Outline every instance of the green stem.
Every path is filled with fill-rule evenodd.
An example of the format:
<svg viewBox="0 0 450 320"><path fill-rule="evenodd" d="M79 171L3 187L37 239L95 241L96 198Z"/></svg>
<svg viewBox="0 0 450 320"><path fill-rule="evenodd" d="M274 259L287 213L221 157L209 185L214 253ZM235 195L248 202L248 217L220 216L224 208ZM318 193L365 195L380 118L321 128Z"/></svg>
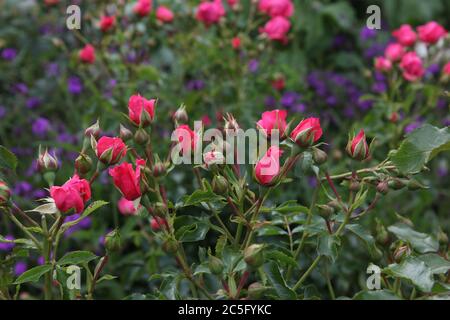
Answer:
<svg viewBox="0 0 450 320"><path fill-rule="evenodd" d="M302 284L313 270L314 270L321 258L321 257L319 254L307 270L295 285L294 284L293 290L296 291Z"/></svg>
<svg viewBox="0 0 450 320"><path fill-rule="evenodd" d="M42 246L39 242L26 228L10 211L11 210L6 210L6 212L9 218L26 234L32 241L41 252L43 250Z"/></svg>

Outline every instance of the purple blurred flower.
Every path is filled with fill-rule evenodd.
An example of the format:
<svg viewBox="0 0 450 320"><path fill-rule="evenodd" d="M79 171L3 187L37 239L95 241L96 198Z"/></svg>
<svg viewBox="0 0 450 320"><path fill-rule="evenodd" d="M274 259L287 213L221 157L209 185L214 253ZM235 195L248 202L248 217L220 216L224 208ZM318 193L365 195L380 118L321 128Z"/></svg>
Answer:
<svg viewBox="0 0 450 320"><path fill-rule="evenodd" d="M363 110L367 110L371 108L373 105L373 101L368 99L359 99L358 103L358 107Z"/></svg>
<svg viewBox="0 0 450 320"><path fill-rule="evenodd" d="M41 138L45 137L45 136L48 132L50 129L50 123L48 119L41 117L35 120L32 125L32 132L37 136Z"/></svg>
<svg viewBox="0 0 450 320"><path fill-rule="evenodd" d="M15 245L15 243L8 243L0 242L0 251L9 251L13 249ZM12 235L6 235L4 238L11 241L15 239L14 238Z"/></svg>
<svg viewBox="0 0 450 320"><path fill-rule="evenodd" d="M406 126L404 130L405 133L410 133L421 126L422 124L422 122L420 121L415 121L411 123Z"/></svg>
<svg viewBox="0 0 450 320"><path fill-rule="evenodd" d="M365 58L370 59L372 59L378 56L384 55L385 45L378 43L374 43L364 51L364 54Z"/></svg>
<svg viewBox="0 0 450 320"><path fill-rule="evenodd" d="M326 103L331 106L333 106L337 105L337 100L335 96L331 95L332 96L328 96L326 99Z"/></svg>
<svg viewBox="0 0 450 320"><path fill-rule="evenodd" d="M285 92L281 98L280 101L281 105L286 108L290 108L294 106L295 102L296 103L300 96L295 92Z"/></svg>
<svg viewBox="0 0 450 320"><path fill-rule="evenodd" d="M364 26L360 31L359 35L361 40L363 41L367 41L367 40L375 38L377 34L376 30L372 29L370 29L366 26Z"/></svg>
<svg viewBox="0 0 450 320"><path fill-rule="evenodd" d="M20 261L16 263L14 267L14 273L16 276L20 276L22 274L26 271L27 271L27 264L25 262L21 261Z"/></svg>
<svg viewBox="0 0 450 320"><path fill-rule="evenodd" d="M205 85L203 80L197 79L192 79L187 82L186 85L187 90L192 91L202 90L203 89Z"/></svg>
<svg viewBox="0 0 450 320"><path fill-rule="evenodd" d="M446 99L442 98L439 98L437 101L436 106L438 109L442 109L446 108L447 104Z"/></svg>
<svg viewBox="0 0 450 320"><path fill-rule="evenodd" d="M46 70L47 76L54 77L59 75L59 65L56 63L50 63L45 66Z"/></svg>
<svg viewBox="0 0 450 320"><path fill-rule="evenodd" d="M306 105L302 103L297 103L299 104L296 104L290 109L294 112L302 113L305 112L306 108Z"/></svg>
<svg viewBox="0 0 450 320"><path fill-rule="evenodd" d="M70 76L72 77L69 77L67 82L68 86L68 89L69 93L76 95L81 93L83 89L83 85L81 79L75 76Z"/></svg>
<svg viewBox="0 0 450 320"><path fill-rule="evenodd" d="M29 196L33 188L31 184L25 181L20 181L16 183L13 188L13 192L15 195L22 196Z"/></svg>
<svg viewBox="0 0 450 320"><path fill-rule="evenodd" d="M271 96L267 96L265 99L264 103L267 108L272 108L276 107L277 102L276 101L275 97Z"/></svg>
<svg viewBox="0 0 450 320"><path fill-rule="evenodd" d="M39 256L37 260L37 264L39 265L43 265L45 262L45 258L43 256Z"/></svg>
<svg viewBox="0 0 450 320"><path fill-rule="evenodd" d="M46 197L47 196L48 196L47 192L45 190L41 189L37 189L33 191L33 198L37 200L37 199L41 199Z"/></svg>
<svg viewBox="0 0 450 320"><path fill-rule="evenodd" d="M440 68L439 64L431 64L426 70L426 75L429 76L434 76L440 73L441 68Z"/></svg>
<svg viewBox="0 0 450 320"><path fill-rule="evenodd" d="M446 163L445 162L441 162L440 164L439 162L437 173L439 177L444 177L448 175L448 167Z"/></svg>
<svg viewBox="0 0 450 320"><path fill-rule="evenodd" d="M4 117L6 114L6 109L5 107L0 105L0 119Z"/></svg>
<svg viewBox="0 0 450 320"><path fill-rule="evenodd" d="M26 104L27 108L32 109L39 107L41 104L41 100L37 97L30 97L29 99L28 97Z"/></svg>
<svg viewBox="0 0 450 320"><path fill-rule="evenodd" d="M79 230L86 229L90 227L92 223L92 221L90 217L84 217L78 224L68 228L63 236L67 237ZM80 218L82 216L79 214L74 214L65 218L64 222L69 222L74 221Z"/></svg>
<svg viewBox="0 0 450 320"><path fill-rule="evenodd" d="M375 82L372 87L372 91L376 93L382 93L386 92L387 88L387 87L386 83L382 82Z"/></svg>
<svg viewBox="0 0 450 320"><path fill-rule="evenodd" d="M2 52L2 57L4 60L11 61L15 59L17 55L17 50L13 48L5 48Z"/></svg>
<svg viewBox="0 0 450 320"><path fill-rule="evenodd" d="M24 95L28 93L29 90L28 89L27 85L23 83L18 83L13 86L13 90L15 93L22 94Z"/></svg>
<svg viewBox="0 0 450 320"><path fill-rule="evenodd" d="M257 59L253 59L249 61L248 65L248 69L250 73L256 73L258 71L259 67L259 61Z"/></svg>

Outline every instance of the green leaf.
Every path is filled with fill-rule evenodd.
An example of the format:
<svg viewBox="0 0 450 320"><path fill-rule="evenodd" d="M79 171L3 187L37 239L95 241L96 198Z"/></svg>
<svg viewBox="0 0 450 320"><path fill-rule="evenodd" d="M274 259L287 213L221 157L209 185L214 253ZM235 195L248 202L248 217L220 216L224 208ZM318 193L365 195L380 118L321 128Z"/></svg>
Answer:
<svg viewBox="0 0 450 320"><path fill-rule="evenodd" d="M15 171L18 163L17 157L10 151L4 147L5 146L0 145L0 169L4 168L5 169L10 169L14 171Z"/></svg>
<svg viewBox="0 0 450 320"><path fill-rule="evenodd" d="M185 199L183 206L190 206L199 204L202 202L210 202L220 200L224 198L210 191L198 190L193 193L187 197Z"/></svg>
<svg viewBox="0 0 450 320"><path fill-rule="evenodd" d="M210 225L207 217L201 218L190 216L180 216L175 219L174 224L175 230L175 235L178 240L182 242L193 242L203 240L209 230Z"/></svg>
<svg viewBox="0 0 450 320"><path fill-rule="evenodd" d="M69 228L67 227L73 226L77 224L83 219L88 216L101 207L106 205L109 203L108 202L101 200L99 200L92 203L88 206L77 220L72 221L64 223L63 226L65 228Z"/></svg>
<svg viewBox="0 0 450 320"><path fill-rule="evenodd" d="M308 214L310 210L306 207L298 204L296 200L292 200L284 203L272 209L268 208L261 208L261 212L267 212L276 211L280 213L303 213Z"/></svg>
<svg viewBox="0 0 450 320"><path fill-rule="evenodd" d="M440 129L428 124L425 124L408 135L404 141L401 144L398 150L392 154L390 158L397 167L402 173L415 173L420 171L424 165L440 152L450 150L450 134L447 127Z"/></svg>
<svg viewBox="0 0 450 320"><path fill-rule="evenodd" d="M367 230L362 226L358 224L349 224L345 226L345 228L353 233L358 237L364 241L368 249L370 254L372 257L376 257L380 255L380 252L376 245L376 243L375 238L371 235L369 231Z"/></svg>
<svg viewBox="0 0 450 320"><path fill-rule="evenodd" d="M98 257L94 254L88 251L74 251L66 254L56 263L59 265L77 265L87 263L97 258Z"/></svg>
<svg viewBox="0 0 450 320"><path fill-rule="evenodd" d="M399 264L392 264L382 270L387 274L392 276L401 278L409 281L416 286L422 291L427 292L431 292L434 282L432 271L424 262L417 258L413 257L409 257L403 261Z"/></svg>
<svg viewBox="0 0 450 320"><path fill-rule="evenodd" d="M382 289L384 290L363 291L361 291L354 295L353 299L356 300L401 300L400 298L391 291Z"/></svg>
<svg viewBox="0 0 450 320"><path fill-rule="evenodd" d="M119 277L111 275L109 274L107 274L103 276L97 280L97 283L99 283L103 281L108 281L113 280Z"/></svg>
<svg viewBox="0 0 450 320"><path fill-rule="evenodd" d="M278 266L275 262L271 261L263 266L270 283L273 287L277 294L280 299L285 300L294 300L297 298L295 293L292 289L288 287L283 277L282 276Z"/></svg>
<svg viewBox="0 0 450 320"><path fill-rule="evenodd" d="M266 258L282 263L286 265L289 265L293 267L297 268L298 266L297 262L290 256L280 251L276 250L272 250L265 253Z"/></svg>
<svg viewBox="0 0 450 320"><path fill-rule="evenodd" d="M430 253L416 257L422 261L430 268L432 273L435 274L445 274L449 269L450 271L450 261L445 259L439 255L433 253Z"/></svg>
<svg viewBox="0 0 450 320"><path fill-rule="evenodd" d="M416 251L420 253L437 252L439 245L438 241L434 239L429 235L422 233L416 231L407 225L402 223L398 223L388 227L388 231L394 234L400 239L409 243Z"/></svg>
<svg viewBox="0 0 450 320"><path fill-rule="evenodd" d="M46 264L44 265L38 266L28 270L18 277L14 283L15 284L20 284L28 282L34 282L38 281L41 277L43 275L48 272L53 268L50 264Z"/></svg>
<svg viewBox="0 0 450 320"><path fill-rule="evenodd" d="M325 256L331 259L332 263L336 260L338 253L338 245L340 245L340 239L335 236L328 233L324 233L319 236L318 240L317 249L318 254L321 255Z"/></svg>
<svg viewBox="0 0 450 320"><path fill-rule="evenodd" d="M323 16L331 18L335 24L337 24L341 29L346 30L351 30L354 24L355 18L355 13L353 8L346 2L339 2L327 5L326 5L321 9L321 13Z"/></svg>

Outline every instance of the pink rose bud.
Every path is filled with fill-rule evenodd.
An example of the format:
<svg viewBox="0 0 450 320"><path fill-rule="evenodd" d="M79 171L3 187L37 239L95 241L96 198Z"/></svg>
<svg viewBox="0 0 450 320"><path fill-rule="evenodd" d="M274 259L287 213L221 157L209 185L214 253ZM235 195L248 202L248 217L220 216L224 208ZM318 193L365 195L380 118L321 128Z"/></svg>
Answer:
<svg viewBox="0 0 450 320"><path fill-rule="evenodd" d="M417 30L419 35L419 39L424 42L428 44L433 44L437 42L443 37L447 34L447 32L444 27L443 27L435 21L430 21L432 22L429 22L424 25L417 27Z"/></svg>
<svg viewBox="0 0 450 320"><path fill-rule="evenodd" d="M359 130L361 131L352 139L348 141L347 148L346 148L349 155L354 159L361 161L369 157L369 147L366 140L365 134L363 129Z"/></svg>
<svg viewBox="0 0 450 320"><path fill-rule="evenodd" d="M285 18L291 17L294 11L294 6L291 0L260 0L258 6L258 10L262 13L266 14L272 17L282 16L283 17L287 17Z"/></svg>
<svg viewBox="0 0 450 320"><path fill-rule="evenodd" d="M271 146L267 151L265 155L256 163L255 170L255 178L258 183L264 186L270 186L275 184L275 179L280 172L279 158L282 156L283 151L276 146Z"/></svg>
<svg viewBox="0 0 450 320"><path fill-rule="evenodd" d="M89 127L85 130L85 136L89 138L92 136L97 139L100 135L101 131L99 124L99 122L97 119L96 123L95 123Z"/></svg>
<svg viewBox="0 0 450 320"><path fill-rule="evenodd" d="M127 148L122 139L115 137L110 137L104 136L98 140L96 148L96 152L97 156L101 162L108 165L112 165L118 163L126 154Z"/></svg>
<svg viewBox="0 0 450 320"><path fill-rule="evenodd" d="M417 35L409 24L402 24L400 28L393 31L392 34L396 39L402 46L409 46L413 45L416 41Z"/></svg>
<svg viewBox="0 0 450 320"><path fill-rule="evenodd" d="M392 68L392 63L390 60L383 57L376 57L375 60L375 66L376 70L383 72L387 72L391 70Z"/></svg>
<svg viewBox="0 0 450 320"><path fill-rule="evenodd" d="M47 148L43 151L45 152L40 152L39 157L38 155L37 166L38 170L43 173L46 172L53 172L58 170L58 161L55 155L50 155Z"/></svg>
<svg viewBox="0 0 450 320"><path fill-rule="evenodd" d="M285 44L288 42L287 33L289 32L291 25L290 21L286 18L282 16L277 16L272 18L266 23L264 27L260 29L260 32L266 34L268 38L274 41L279 41Z"/></svg>
<svg viewBox="0 0 450 320"><path fill-rule="evenodd" d="M215 0L211 1L205 1L199 4L197 8L196 15L196 20L203 22L205 26L209 26L212 24L218 23L221 18L225 15L225 10L222 4L222 0Z"/></svg>
<svg viewBox="0 0 450 320"><path fill-rule="evenodd" d="M10 198L11 194L11 192L9 186L4 181L0 180L0 207L5 206L8 202Z"/></svg>
<svg viewBox="0 0 450 320"><path fill-rule="evenodd" d="M201 121L203 125L203 126L207 127L211 125L212 123L212 122L209 116L208 115L204 115L201 117Z"/></svg>
<svg viewBox="0 0 450 320"><path fill-rule="evenodd" d="M443 73L446 75L450 75L450 62L448 62L443 68Z"/></svg>
<svg viewBox="0 0 450 320"><path fill-rule="evenodd" d="M146 16L151 12L152 6L152 1L150 0L138 0L134 6L133 9L134 13L141 17L145 17Z"/></svg>
<svg viewBox="0 0 450 320"><path fill-rule="evenodd" d="M278 130L279 138L284 136L287 124L286 125L287 110L279 110L277 109L272 111L267 111L262 114L262 118L257 123L257 127L264 132L267 137L271 137L272 133L272 130Z"/></svg>
<svg viewBox="0 0 450 320"><path fill-rule="evenodd" d="M173 13L168 7L162 5L158 7L156 11L156 19L161 22L164 23L168 23L172 22L174 18L174 14Z"/></svg>
<svg viewBox="0 0 450 320"><path fill-rule="evenodd" d="M237 50L238 49L239 49L241 45L241 41L239 37L234 37L231 42L233 49Z"/></svg>
<svg viewBox="0 0 450 320"><path fill-rule="evenodd" d="M101 31L106 32L112 29L115 25L116 21L116 17L114 16L102 16L99 24Z"/></svg>
<svg viewBox="0 0 450 320"><path fill-rule="evenodd" d="M130 98L128 103L129 115L130 120L135 124L142 127L148 126L152 122L154 118L154 112L156 101L155 99L148 100L143 97L139 95L132 95Z"/></svg>
<svg viewBox="0 0 450 320"><path fill-rule="evenodd" d="M157 231L161 230L161 229L166 227L166 222L164 218L158 217L154 217L156 218L151 218L150 223L151 227L153 231Z"/></svg>
<svg viewBox="0 0 450 320"><path fill-rule="evenodd" d="M95 49L92 45L88 44L85 47L79 51L79 57L80 59L83 63L92 64L95 62Z"/></svg>
<svg viewBox="0 0 450 320"><path fill-rule="evenodd" d="M405 53L404 47L400 44L396 43L394 43L387 46L384 53L387 59L391 60L392 62L400 60Z"/></svg>
<svg viewBox="0 0 450 320"><path fill-rule="evenodd" d="M277 76L272 82L272 86L275 90L282 91L285 87L285 80L283 76Z"/></svg>
<svg viewBox="0 0 450 320"><path fill-rule="evenodd" d="M302 120L297 126L291 133L291 138L295 143L301 147L307 147L311 146L321 137L323 132L320 123L320 119L312 117Z"/></svg>
<svg viewBox="0 0 450 320"><path fill-rule="evenodd" d="M424 75L425 71L422 64L422 60L417 55L415 52L407 52L402 58L400 64L400 68L402 69L403 73L403 77L408 81L416 81L422 77Z"/></svg>
<svg viewBox="0 0 450 320"><path fill-rule="evenodd" d="M239 0L227 0L228 5L232 8L234 8L239 2Z"/></svg>
<svg viewBox="0 0 450 320"><path fill-rule="evenodd" d="M53 199L58 210L63 213L67 213L73 209L77 213L81 213L85 207L85 203L91 198L91 191L89 182L87 180L78 178L78 175L75 175L70 179L62 186L54 186L50 188L50 195Z"/></svg>
<svg viewBox="0 0 450 320"><path fill-rule="evenodd" d="M210 152L205 152L203 155L203 159L206 167L209 168L218 168L216 167L225 163L225 161L224 156L222 152L216 151L208 151Z"/></svg>
<svg viewBox="0 0 450 320"><path fill-rule="evenodd" d="M173 115L173 120L179 123L184 123L188 122L188 114L187 114L185 105L181 105Z"/></svg>
<svg viewBox="0 0 450 320"><path fill-rule="evenodd" d="M141 166L145 166L145 160L139 158L136 162L136 167L135 171L130 163L125 162L109 170L109 174L113 179L114 184L119 190L122 194L125 199L132 201L140 198L142 194L140 185L141 177Z"/></svg>
<svg viewBox="0 0 450 320"><path fill-rule="evenodd" d="M123 197L118 201L118 209L121 214L125 216L134 215L136 215L138 209L135 206L133 201L130 201Z"/></svg>

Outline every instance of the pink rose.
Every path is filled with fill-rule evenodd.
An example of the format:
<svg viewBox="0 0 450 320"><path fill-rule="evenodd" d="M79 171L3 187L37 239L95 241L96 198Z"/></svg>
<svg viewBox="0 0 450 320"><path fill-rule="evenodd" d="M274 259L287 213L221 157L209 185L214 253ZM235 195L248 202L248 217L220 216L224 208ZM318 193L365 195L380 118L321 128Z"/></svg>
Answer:
<svg viewBox="0 0 450 320"><path fill-rule="evenodd" d="M322 136L323 132L321 127L319 118L310 117L305 119L300 122L297 126L291 133L291 139L301 147L307 147L312 145Z"/></svg>
<svg viewBox="0 0 450 320"><path fill-rule="evenodd" d="M156 218L151 218L150 223L151 227L153 231L158 231L162 228L166 228L166 225L167 223L165 219L160 217L154 217Z"/></svg>
<svg viewBox="0 0 450 320"><path fill-rule="evenodd" d="M109 174L113 179L114 184L120 191L125 199L131 201L138 199L142 194L140 186L141 176L141 166L145 166L145 160L139 158L136 162L136 168L134 171L132 164L125 162L109 170Z"/></svg>
<svg viewBox="0 0 450 320"><path fill-rule="evenodd" d="M347 147L347 151L350 156L354 159L361 161L369 157L369 147L366 140L365 134L363 129L361 129L359 133L352 139L348 141Z"/></svg>
<svg viewBox="0 0 450 320"><path fill-rule="evenodd" d="M448 62L443 68L443 73L447 75L450 75L450 62Z"/></svg>
<svg viewBox="0 0 450 320"><path fill-rule="evenodd" d="M279 137L282 137L284 135L286 128L286 124L287 110L277 110L279 109L271 111L267 111L262 114L262 118L257 123L257 127L261 130L263 130L266 136L269 137L271 136L271 130L279 130Z"/></svg>
<svg viewBox="0 0 450 320"><path fill-rule="evenodd" d="M130 120L137 125L148 126L154 118L154 111L156 100L152 99L148 100L143 97L139 95L132 95L130 98L128 103L129 115Z"/></svg>
<svg viewBox="0 0 450 320"><path fill-rule="evenodd" d="M137 212L137 208L135 208L134 203L133 201L130 201L123 197L118 201L118 206L119 212L123 215L127 216L128 215L135 215Z"/></svg>
<svg viewBox="0 0 450 320"><path fill-rule="evenodd" d="M174 14L173 13L170 9L162 5L158 7L156 11L156 19L164 23L168 23L172 22L174 18Z"/></svg>
<svg viewBox="0 0 450 320"><path fill-rule="evenodd" d="M291 17L294 11L294 6L291 0L260 0L258 6L259 12L267 14L272 17L280 16L287 17L285 18Z"/></svg>
<svg viewBox="0 0 450 320"><path fill-rule="evenodd" d="M100 29L104 32L106 32L110 30L114 27L116 20L115 16L102 16L100 20L100 25L99 23Z"/></svg>
<svg viewBox="0 0 450 320"><path fill-rule="evenodd" d="M218 23L221 18L225 15L225 10L222 4L221 0L216 0L212 1L207 1L203 2L198 6L196 14L196 20L203 22L207 26L212 25L210 24Z"/></svg>
<svg viewBox="0 0 450 320"><path fill-rule="evenodd" d="M376 70L383 72L387 72L391 70L392 68L392 63L390 60L383 57L376 57L375 60L375 66Z"/></svg>
<svg viewBox="0 0 450 320"><path fill-rule="evenodd" d="M410 46L414 44L416 40L417 36L413 29L412 28L409 24L402 24L400 28L393 31L392 34L401 45L406 46Z"/></svg>
<svg viewBox="0 0 450 320"><path fill-rule="evenodd" d="M394 43L387 46L384 53L387 59L391 60L392 62L397 61L401 59L405 52L404 47L401 45L397 43Z"/></svg>
<svg viewBox="0 0 450 320"><path fill-rule="evenodd" d="M239 3L239 0L227 0L228 5L233 8L234 7Z"/></svg>
<svg viewBox="0 0 450 320"><path fill-rule="evenodd" d="M425 71L423 67L421 59L419 58L415 52L408 52L403 56L401 61L400 64L400 68L402 69L404 78L409 81L415 81L419 79L423 76Z"/></svg>
<svg viewBox="0 0 450 320"><path fill-rule="evenodd" d="M150 13L152 6L152 1L150 0L138 0L136 4L134 5L133 9L134 13L135 13L141 17L145 17L146 16Z"/></svg>
<svg viewBox="0 0 450 320"><path fill-rule="evenodd" d="M279 158L282 156L283 151L276 146L271 146L267 151L265 155L256 163L255 170L255 178L259 184L265 186L269 186L273 184L276 177L280 172Z"/></svg>
<svg viewBox="0 0 450 320"><path fill-rule="evenodd" d="M115 164L121 160L126 154L127 148L123 141L120 138L103 136L97 143L96 150L96 154L100 161L106 164L110 165Z"/></svg>
<svg viewBox="0 0 450 320"><path fill-rule="evenodd" d="M429 22L424 25L417 27L417 30L419 35L419 39L424 42L428 44L432 44L436 43L436 42L447 34L447 31L441 25L434 21L430 21L432 22Z"/></svg>
<svg viewBox="0 0 450 320"><path fill-rule="evenodd" d="M54 186L50 188L50 195L53 199L57 208L60 212L65 213L73 209L75 210L75 213L81 213L83 210L86 202L90 199L91 195L91 191L89 182L87 180L78 178L78 175L74 175L72 178L67 181L64 185L60 186Z"/></svg>
<svg viewBox="0 0 450 320"><path fill-rule="evenodd" d="M235 37L231 39L233 40L231 41L233 49L237 49L236 50L240 48L241 44L241 41L239 37Z"/></svg>
<svg viewBox="0 0 450 320"><path fill-rule="evenodd" d="M276 41L280 41L283 43L287 43L287 38L286 34L287 34L291 26L291 25L290 21L286 18L282 16L276 16L268 21L265 25L260 31L265 34L272 40Z"/></svg>
<svg viewBox="0 0 450 320"><path fill-rule="evenodd" d="M95 49L92 45L88 44L85 47L79 51L79 57L82 62L85 63L91 64L95 62Z"/></svg>

